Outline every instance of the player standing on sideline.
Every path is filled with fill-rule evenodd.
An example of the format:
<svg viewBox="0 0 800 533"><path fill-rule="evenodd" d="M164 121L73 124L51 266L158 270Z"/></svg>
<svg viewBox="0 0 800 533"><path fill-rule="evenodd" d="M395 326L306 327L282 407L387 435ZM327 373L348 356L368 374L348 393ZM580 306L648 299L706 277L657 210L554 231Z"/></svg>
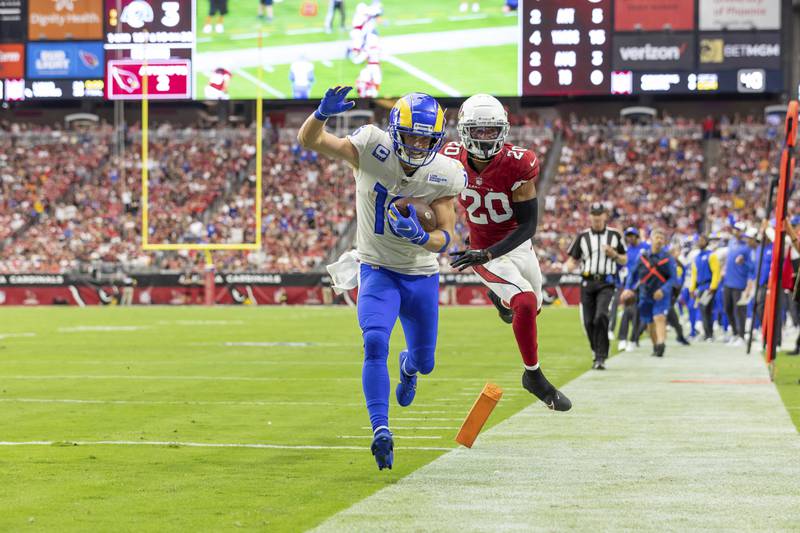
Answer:
<svg viewBox="0 0 800 533"><path fill-rule="evenodd" d="M356 104L345 99L352 87L335 87L327 91L318 108L304 123L298 133L298 141L304 147L347 162L353 167L356 181L357 243L359 274L358 316L364 343L363 389L374 434L371 450L380 469L393 467L393 438L388 426L390 385L387 363L390 335L399 315L408 347L400 353L400 382L396 389L397 402L402 406L410 405L414 399L418 372L426 375L433 370L438 325L439 265L435 254L445 251L449 245L455 222L455 196L466 186L466 176L462 165L437 153L445 134L444 112L435 99L427 94L411 93L399 99L390 112L388 130L384 131L372 125L363 126L346 138L340 138L325 131L324 124L329 117L351 109ZM392 203L402 197L422 198L436 214L437 229L429 233L423 230L413 205L408 206L409 214L405 218Z"/></svg>
<svg viewBox="0 0 800 533"><path fill-rule="evenodd" d="M228 5L227 7L228 0L210 0L209 11L208 15L205 20L203 31L204 34L209 34L212 30L212 19L214 15L217 15L217 22L214 28L216 32L220 34L224 32L224 17L228 11Z"/></svg>
<svg viewBox="0 0 800 533"><path fill-rule="evenodd" d="M273 0L260 0L258 7L258 19L264 19L266 14L266 21L271 22L274 16L273 7Z"/></svg>
<svg viewBox="0 0 800 533"><path fill-rule="evenodd" d="M305 57L305 55L301 55L297 60L291 63L290 67L289 78L292 88L292 94L294 99L308 99L315 79L314 64Z"/></svg>
<svg viewBox="0 0 800 533"><path fill-rule="evenodd" d="M340 29L344 31L346 18L345 11L344 0L329 0L328 10L325 21L325 33L331 33L335 14L336 11L339 11L340 17Z"/></svg>
<svg viewBox="0 0 800 533"><path fill-rule="evenodd" d="M512 327L525 367L521 385L553 410L568 411L572 403L546 379L539 366L536 318L542 304L542 275L531 241L537 225L538 207L535 184L539 171L539 164L535 155L528 150L505 143L509 127L506 111L497 99L487 94L478 94L467 99L459 110L458 130L462 143L451 142L444 147L443 153L461 162L468 174L468 187L462 191L459 200L468 215L470 249L453 253L456 258L452 266L461 270L471 267L485 285L513 310Z"/></svg>
<svg viewBox="0 0 800 533"><path fill-rule="evenodd" d="M638 290L638 303L640 322L648 328L653 344L653 356L663 357L665 350L667 315L672 305L672 289L677 280L675 260L665 248L667 241L664 231L659 229L653 229L650 234L651 244L651 251L641 251L637 264L632 265L625 285L626 289L620 298L627 302L634 296L634 290Z"/></svg>

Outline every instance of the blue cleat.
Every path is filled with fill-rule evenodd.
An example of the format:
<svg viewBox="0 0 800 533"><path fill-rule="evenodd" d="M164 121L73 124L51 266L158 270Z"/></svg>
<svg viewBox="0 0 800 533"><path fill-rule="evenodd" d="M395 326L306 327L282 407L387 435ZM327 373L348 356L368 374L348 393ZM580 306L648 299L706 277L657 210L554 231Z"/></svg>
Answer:
<svg viewBox="0 0 800 533"><path fill-rule="evenodd" d="M383 470L385 468L392 469L393 459L393 439L392 434L388 428L383 427L376 432L373 439L371 447L371 451L377 463L379 470Z"/></svg>
<svg viewBox="0 0 800 533"><path fill-rule="evenodd" d="M417 375L408 376L403 370L405 362L409 354L407 350L402 350L399 355L400 375L400 380L396 388L396 398L399 405L405 407L409 405L413 402L415 396L417 379Z"/></svg>

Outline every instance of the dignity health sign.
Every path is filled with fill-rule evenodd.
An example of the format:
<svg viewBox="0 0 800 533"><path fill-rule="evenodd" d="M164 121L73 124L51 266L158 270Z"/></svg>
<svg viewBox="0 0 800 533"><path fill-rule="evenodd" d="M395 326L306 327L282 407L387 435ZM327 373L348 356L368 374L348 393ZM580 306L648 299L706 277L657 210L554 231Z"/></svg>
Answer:
<svg viewBox="0 0 800 533"><path fill-rule="evenodd" d="M102 6L101 0L28 0L28 36L30 40L102 39Z"/></svg>

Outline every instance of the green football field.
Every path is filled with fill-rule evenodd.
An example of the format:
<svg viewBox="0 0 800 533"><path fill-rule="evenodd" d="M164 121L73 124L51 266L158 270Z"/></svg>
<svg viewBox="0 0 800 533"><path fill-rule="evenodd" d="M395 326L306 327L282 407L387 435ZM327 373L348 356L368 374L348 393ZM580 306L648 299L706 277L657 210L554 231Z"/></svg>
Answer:
<svg viewBox="0 0 800 533"><path fill-rule="evenodd" d="M533 398L519 386L520 361L510 327L500 322L492 308L443 308L435 374L422 378L415 403L406 410L392 405L390 415L396 438L395 469L379 472L369 451L370 431L360 385L361 346L354 310L343 307L219 308L0 308L0 442L0 531L197 531L248 530L297 531L306 529L397 481L455 447L453 436L484 382L494 381L507 392L489 422L491 427L531 404ZM543 370L560 386L584 372L590 362L576 309L548 308L539 318ZM800 423L800 366L795 358L779 357L778 384L795 423ZM392 355L403 346L400 329L393 336ZM394 383L398 362L390 356L390 372Z"/></svg>
<svg viewBox="0 0 800 533"><path fill-rule="evenodd" d="M378 30L381 39L383 82L380 96L393 97L415 90L438 95L466 95L476 92L487 92L498 95L517 95L517 15L502 13L502 2L482 3L480 12L460 13L456 1L434 2L423 0L383 1L384 11ZM210 1L200 0L197 5L197 27L196 85L198 98L202 99L209 72L220 65L234 73L228 89L231 99L255 98L260 84L264 98L292 98L288 76L289 64L287 50L303 45L308 46L304 55L315 64L315 82L310 96L317 99L331 85L354 83L363 65L354 65L345 56L355 3L346 3L348 11L344 30L340 29L336 17L332 33L323 32L327 3L322 1L316 17L300 16L301 0L288 0L274 5L275 17L271 23L256 18L257 1L228 0L229 13L224 20L224 34L202 32ZM454 47L448 43L454 35L460 33L458 40L463 44ZM469 32L479 32L484 39L471 40ZM264 49L257 53L260 33ZM259 82L258 64L265 66Z"/></svg>

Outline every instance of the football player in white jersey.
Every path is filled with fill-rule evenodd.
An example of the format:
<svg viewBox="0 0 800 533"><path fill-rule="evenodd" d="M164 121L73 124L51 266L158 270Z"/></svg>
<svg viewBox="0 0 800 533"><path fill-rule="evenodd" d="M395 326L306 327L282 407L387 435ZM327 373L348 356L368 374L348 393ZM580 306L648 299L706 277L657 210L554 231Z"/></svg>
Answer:
<svg viewBox="0 0 800 533"><path fill-rule="evenodd" d="M393 442L388 421L390 386L387 364L390 334L399 316L408 347L400 353L400 381L396 388L396 399L401 406L408 406L414 399L418 374L428 374L433 370L438 324L439 269L436 254L447 251L455 223L455 198L466 186L466 174L461 163L437 153L445 134L444 112L437 101L427 94L412 93L399 99L390 112L388 130L384 131L372 125L363 126L344 139L324 130L325 121L331 116L351 109L355 104L345 98L352 87L335 87L327 91L318 108L305 122L298 133L298 140L303 147L347 162L353 167L356 182L357 252L359 263L358 317L364 344L363 389L374 434L371 450L380 469L393 467ZM423 229L412 203L408 207L408 216L403 216L393 202L402 197L420 198L429 204L436 216L437 228L429 233Z"/></svg>

